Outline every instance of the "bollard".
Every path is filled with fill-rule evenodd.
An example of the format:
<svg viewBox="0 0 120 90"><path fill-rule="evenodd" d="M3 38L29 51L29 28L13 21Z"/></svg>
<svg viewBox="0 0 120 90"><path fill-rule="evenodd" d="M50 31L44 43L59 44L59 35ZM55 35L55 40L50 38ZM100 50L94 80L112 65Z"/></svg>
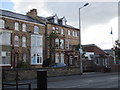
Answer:
<svg viewBox="0 0 120 90"><path fill-rule="evenodd" d="M45 70L38 70L37 73L37 90L47 90L47 71Z"/></svg>

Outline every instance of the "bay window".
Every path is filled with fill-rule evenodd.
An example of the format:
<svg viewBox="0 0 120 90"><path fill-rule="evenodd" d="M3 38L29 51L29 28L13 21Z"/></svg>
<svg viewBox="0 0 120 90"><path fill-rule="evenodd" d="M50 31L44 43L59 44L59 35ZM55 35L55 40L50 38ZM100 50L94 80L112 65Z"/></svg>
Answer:
<svg viewBox="0 0 120 90"><path fill-rule="evenodd" d="M0 54L0 58L2 58L1 62L2 61L1 63L0 61L0 67L2 64L2 66L6 65L10 65L11 64L10 57L10 52L8 51L1 51Z"/></svg>
<svg viewBox="0 0 120 90"><path fill-rule="evenodd" d="M41 54L35 53L36 54L31 54L31 64L42 64L43 62Z"/></svg>
<svg viewBox="0 0 120 90"><path fill-rule="evenodd" d="M41 47L42 45L42 37L37 35L32 35L31 38L31 46L34 47Z"/></svg>
<svg viewBox="0 0 120 90"><path fill-rule="evenodd" d="M0 45L10 45L10 41L11 33L6 31L0 31Z"/></svg>

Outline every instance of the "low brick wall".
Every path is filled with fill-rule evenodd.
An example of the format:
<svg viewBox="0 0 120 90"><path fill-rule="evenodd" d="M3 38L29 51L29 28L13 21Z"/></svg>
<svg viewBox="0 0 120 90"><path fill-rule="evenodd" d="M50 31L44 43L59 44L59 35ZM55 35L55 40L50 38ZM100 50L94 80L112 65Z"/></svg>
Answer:
<svg viewBox="0 0 120 90"><path fill-rule="evenodd" d="M114 72L119 72L120 70L120 65L112 65L111 67L111 71Z"/></svg>
<svg viewBox="0 0 120 90"><path fill-rule="evenodd" d="M16 74L16 70L18 71L19 79L21 80L36 79L37 77L37 70L42 70L44 69L12 69L8 70L4 70L3 73L3 81L11 81L15 80ZM80 68L70 67L66 68L43 68L45 69L43 70L47 70L47 74L48 78L50 76L60 76L71 75L80 74Z"/></svg>

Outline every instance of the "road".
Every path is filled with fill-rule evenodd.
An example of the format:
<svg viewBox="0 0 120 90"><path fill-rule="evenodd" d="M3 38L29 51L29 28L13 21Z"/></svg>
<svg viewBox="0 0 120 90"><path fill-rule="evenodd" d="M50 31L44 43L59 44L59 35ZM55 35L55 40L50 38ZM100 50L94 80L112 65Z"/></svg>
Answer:
<svg viewBox="0 0 120 90"><path fill-rule="evenodd" d="M52 89L57 88L57 89L64 88L64 89L71 88L118 88L118 73L116 72L108 73L92 72L90 73L85 73L82 75L77 75L65 76L53 77L49 77L47 78L48 82L47 86L49 87L47 88L54 88ZM26 80L21 82L31 82L32 86L32 88L37 88L37 84L36 86L37 81L35 80ZM26 86L21 86L23 87L19 87L22 88L26 88ZM11 88L10 86L9 88Z"/></svg>

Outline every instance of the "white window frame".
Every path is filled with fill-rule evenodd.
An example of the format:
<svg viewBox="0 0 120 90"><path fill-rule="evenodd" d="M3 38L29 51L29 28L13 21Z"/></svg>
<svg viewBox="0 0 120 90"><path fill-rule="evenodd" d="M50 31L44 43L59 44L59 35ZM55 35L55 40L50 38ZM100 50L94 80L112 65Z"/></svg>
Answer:
<svg viewBox="0 0 120 90"><path fill-rule="evenodd" d="M63 49L64 49L64 40L62 39L60 39L60 48Z"/></svg>
<svg viewBox="0 0 120 90"><path fill-rule="evenodd" d="M61 29L61 34L64 35L64 29Z"/></svg>
<svg viewBox="0 0 120 90"><path fill-rule="evenodd" d="M23 36L22 39L22 47L26 47L26 41L27 41L25 36Z"/></svg>
<svg viewBox="0 0 120 90"><path fill-rule="evenodd" d="M73 63L73 56L70 55L70 60L69 58L70 61L69 62L71 66Z"/></svg>
<svg viewBox="0 0 120 90"><path fill-rule="evenodd" d="M38 26L34 26L34 34L39 34L39 27Z"/></svg>
<svg viewBox="0 0 120 90"><path fill-rule="evenodd" d="M58 24L58 17L56 15L54 18L54 23Z"/></svg>
<svg viewBox="0 0 120 90"><path fill-rule="evenodd" d="M59 56L59 53L56 53L55 56L55 63L60 63L59 58L60 60Z"/></svg>
<svg viewBox="0 0 120 90"><path fill-rule="evenodd" d="M55 40L55 46L58 50L59 46L59 39L57 37ZM57 46L58 46L58 47L57 48Z"/></svg>
<svg viewBox="0 0 120 90"><path fill-rule="evenodd" d="M16 34L14 37L14 46L17 47L19 46L19 38ZM17 45L16 43L17 41Z"/></svg>
<svg viewBox="0 0 120 90"><path fill-rule="evenodd" d="M71 35L71 31L69 29L68 31L68 35L70 36Z"/></svg>
<svg viewBox="0 0 120 90"><path fill-rule="evenodd" d="M70 40L66 39L66 49L69 49L69 41Z"/></svg>
<svg viewBox="0 0 120 90"><path fill-rule="evenodd" d="M74 34L75 32L73 30L72 35L72 36L76 35Z"/></svg>
<svg viewBox="0 0 120 90"><path fill-rule="evenodd" d="M5 28L5 21L2 19L0 19L0 28Z"/></svg>
<svg viewBox="0 0 120 90"><path fill-rule="evenodd" d="M61 63L65 64L64 63L64 53L61 53Z"/></svg>
<svg viewBox="0 0 120 90"><path fill-rule="evenodd" d="M100 65L100 59L98 58L96 59L95 57L95 63L98 65Z"/></svg>
<svg viewBox="0 0 120 90"><path fill-rule="evenodd" d="M37 64L43 64L43 60L42 55L38 53L33 53L35 54L31 54L31 64ZM34 58L35 60L35 62L33 63L32 60L32 56L36 58ZM38 63L37 61L39 58L40 60L39 61L41 62ZM36 56L33 56L34 55ZM39 56L38 57L38 55L39 55Z"/></svg>
<svg viewBox="0 0 120 90"><path fill-rule="evenodd" d="M22 24L22 31L25 32L26 32L26 24Z"/></svg>
<svg viewBox="0 0 120 90"><path fill-rule="evenodd" d="M0 58L1 58L0 66L11 66L11 59L10 58L11 55L10 55L11 54L10 51L2 51L0 52ZM9 62L9 63L3 63L3 57L5 57L6 58L6 61L5 62L7 61L7 62ZM8 61L8 60L10 60ZM9 56L8 55L9 55Z"/></svg>
<svg viewBox="0 0 120 90"><path fill-rule="evenodd" d="M37 35L32 35L31 38L31 47L42 47L43 43L43 41L41 39L44 37ZM39 41L39 45L38 43Z"/></svg>
<svg viewBox="0 0 120 90"><path fill-rule="evenodd" d="M19 23L17 22L15 22L15 30L18 31L19 29Z"/></svg>
<svg viewBox="0 0 120 90"><path fill-rule="evenodd" d="M11 45L11 37L10 39L11 35L11 32L4 30L6 31L0 31L0 45Z"/></svg>

